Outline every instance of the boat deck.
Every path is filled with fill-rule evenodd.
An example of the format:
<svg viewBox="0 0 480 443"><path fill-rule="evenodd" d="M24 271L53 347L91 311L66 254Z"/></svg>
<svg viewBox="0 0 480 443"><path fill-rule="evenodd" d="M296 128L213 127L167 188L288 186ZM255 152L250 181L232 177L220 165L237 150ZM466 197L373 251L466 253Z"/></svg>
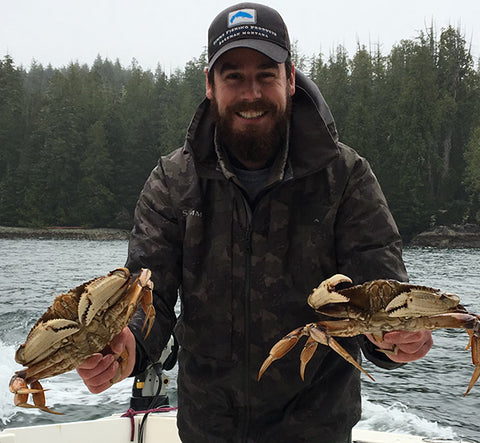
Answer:
<svg viewBox="0 0 480 443"><path fill-rule="evenodd" d="M128 417L113 416L97 420L28 427L8 428L0 432L0 443L103 443L107 441L113 441L117 443L131 443L131 421ZM176 425L176 412L171 412L157 414L151 414L147 419L147 425L144 435L144 443L153 443L158 441L156 437L161 435L163 443L180 443ZM353 442L360 443L432 443L446 440L409 435L373 431L354 428L353 433ZM139 415L134 417L135 428L134 443L138 443L138 429L143 416Z"/></svg>

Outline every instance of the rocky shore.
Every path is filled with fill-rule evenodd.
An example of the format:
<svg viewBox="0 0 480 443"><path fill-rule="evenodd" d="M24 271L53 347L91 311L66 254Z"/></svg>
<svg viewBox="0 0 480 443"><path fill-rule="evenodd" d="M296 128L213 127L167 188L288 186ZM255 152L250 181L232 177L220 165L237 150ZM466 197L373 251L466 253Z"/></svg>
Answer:
<svg viewBox="0 0 480 443"><path fill-rule="evenodd" d="M466 224L464 225L442 226L438 226L427 231L421 233L414 237L408 245L411 246L427 247L444 248L480 248L480 225L470 224Z"/></svg>
<svg viewBox="0 0 480 443"><path fill-rule="evenodd" d="M0 238L15 239L65 239L88 240L128 240L130 231L126 230L104 228L88 229L73 227L58 227L38 228L6 227L0 225Z"/></svg>

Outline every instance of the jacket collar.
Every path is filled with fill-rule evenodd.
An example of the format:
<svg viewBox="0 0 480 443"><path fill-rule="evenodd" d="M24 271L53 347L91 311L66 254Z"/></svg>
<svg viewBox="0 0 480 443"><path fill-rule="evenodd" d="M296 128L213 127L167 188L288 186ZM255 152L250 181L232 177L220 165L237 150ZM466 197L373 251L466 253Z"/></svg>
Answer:
<svg viewBox="0 0 480 443"><path fill-rule="evenodd" d="M289 170L288 175L298 177L310 174L324 168L338 156L338 137L333 118L327 105L316 85L297 69L296 74L296 92L292 99L292 115L290 133L290 140L284 168ZM197 173L201 176L208 178L218 177L221 172L219 161L214 141L215 137L215 126L209 111L210 101L205 99L197 109L188 129L185 146L185 150L191 153L195 162Z"/></svg>

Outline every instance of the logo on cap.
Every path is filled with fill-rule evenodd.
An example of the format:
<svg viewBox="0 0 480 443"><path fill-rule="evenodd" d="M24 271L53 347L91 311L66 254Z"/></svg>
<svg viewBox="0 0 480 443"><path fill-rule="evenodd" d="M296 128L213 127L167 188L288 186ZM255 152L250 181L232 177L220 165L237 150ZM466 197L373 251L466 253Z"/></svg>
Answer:
<svg viewBox="0 0 480 443"><path fill-rule="evenodd" d="M244 24L256 24L256 9L242 9L236 11L230 12L228 16L228 28Z"/></svg>

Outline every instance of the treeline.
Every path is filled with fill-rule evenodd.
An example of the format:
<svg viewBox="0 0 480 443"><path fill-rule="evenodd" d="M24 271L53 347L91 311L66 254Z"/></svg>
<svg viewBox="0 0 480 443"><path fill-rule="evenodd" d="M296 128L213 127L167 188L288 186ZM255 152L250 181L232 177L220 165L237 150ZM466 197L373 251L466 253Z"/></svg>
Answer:
<svg viewBox="0 0 480 443"><path fill-rule="evenodd" d="M128 68L97 57L91 68L74 62L62 70L33 64L28 71L15 67L13 59L6 56L0 66L0 224L26 227L53 226L113 227L130 228L135 204L143 184L159 157L182 144L192 111L204 96L204 60L192 60L185 68L169 77L160 69L154 73L142 70L134 61Z"/></svg>
<svg viewBox="0 0 480 443"><path fill-rule="evenodd" d="M195 108L204 97L205 83L203 71L206 61L203 54L189 61L184 68L168 75L160 68L153 72L141 69L135 61L127 68L98 56L91 67L74 63L61 69L32 64L28 70L17 66L9 56L0 61L0 224L14 226L39 226L130 227L136 200L144 182L159 157L183 144L186 130ZM379 179L403 235L407 237L434 224L480 223L480 71L460 30L450 27L437 34L432 29L420 33L417 38L400 42L385 56L379 48L372 51L360 45L351 59L342 45L326 58L321 54L306 58L295 50L294 59L296 65L317 83L331 108L342 140L369 159Z"/></svg>

